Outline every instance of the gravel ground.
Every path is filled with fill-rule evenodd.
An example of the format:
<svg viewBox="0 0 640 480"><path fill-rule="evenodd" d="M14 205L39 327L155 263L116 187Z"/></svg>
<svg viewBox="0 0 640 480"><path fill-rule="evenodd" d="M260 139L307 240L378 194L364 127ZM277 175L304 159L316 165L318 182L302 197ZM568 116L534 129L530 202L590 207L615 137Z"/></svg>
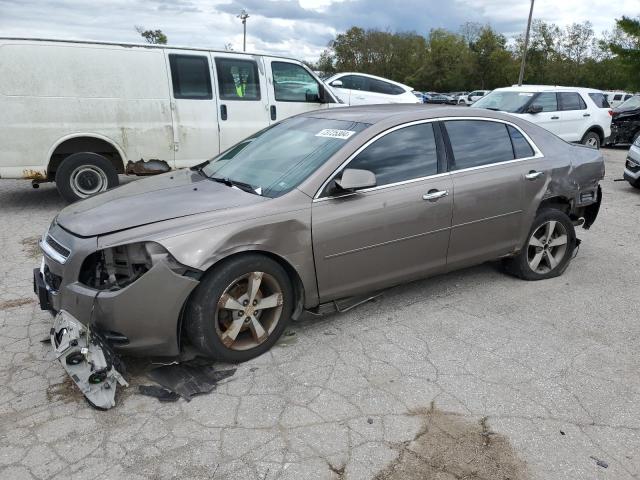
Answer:
<svg viewBox="0 0 640 480"><path fill-rule="evenodd" d="M122 478L317 479L422 478L598 479L640 479L640 328L638 302L640 268L640 192L620 181L626 150L608 148L603 207L593 230L577 232L583 242L577 257L562 277L532 284L505 275L494 265L488 264L390 290L379 299L341 315L301 319L271 352L244 364L213 393L168 404L138 394L135 388L120 389L115 408L105 413L90 409L45 344L52 318L37 307L32 290L31 270L39 264L37 240L62 204L52 184L33 191L27 182L0 180L0 478ZM130 376L132 385L148 382L140 372Z"/></svg>

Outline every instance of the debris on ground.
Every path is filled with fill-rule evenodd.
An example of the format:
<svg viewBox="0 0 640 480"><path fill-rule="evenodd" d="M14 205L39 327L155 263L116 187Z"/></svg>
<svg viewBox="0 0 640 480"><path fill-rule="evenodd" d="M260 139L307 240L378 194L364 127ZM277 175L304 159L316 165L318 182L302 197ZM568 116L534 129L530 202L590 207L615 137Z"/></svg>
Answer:
<svg viewBox="0 0 640 480"><path fill-rule="evenodd" d="M177 401L180 397L180 395L165 388L157 385L139 385L138 390L140 394L156 398L161 402L173 402Z"/></svg>
<svg viewBox="0 0 640 480"><path fill-rule="evenodd" d="M591 456L589 457L595 461L597 466L604 468L608 468L608 464L606 461L599 459L598 458L594 456Z"/></svg>
<svg viewBox="0 0 640 480"><path fill-rule="evenodd" d="M187 401L191 400L193 396L210 392L216 388L218 382L235 374L236 369L217 370L213 367L207 365L187 364L173 364L160 367L152 370L147 373L147 377L161 385L172 392L176 393Z"/></svg>

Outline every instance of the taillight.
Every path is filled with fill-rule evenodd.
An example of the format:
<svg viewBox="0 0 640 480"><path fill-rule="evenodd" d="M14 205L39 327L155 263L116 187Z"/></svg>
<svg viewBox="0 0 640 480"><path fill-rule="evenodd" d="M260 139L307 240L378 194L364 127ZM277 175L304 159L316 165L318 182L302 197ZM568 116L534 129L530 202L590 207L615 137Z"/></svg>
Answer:
<svg viewBox="0 0 640 480"><path fill-rule="evenodd" d="M613 110L608 110L609 115L612 117L614 116Z"/></svg>

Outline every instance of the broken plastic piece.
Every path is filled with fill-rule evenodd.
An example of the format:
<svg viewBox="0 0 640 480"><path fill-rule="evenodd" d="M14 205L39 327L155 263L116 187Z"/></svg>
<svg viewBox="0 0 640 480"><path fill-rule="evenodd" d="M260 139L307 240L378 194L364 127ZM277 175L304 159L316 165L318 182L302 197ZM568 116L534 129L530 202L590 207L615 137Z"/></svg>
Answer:
<svg viewBox="0 0 640 480"><path fill-rule="evenodd" d="M147 373L147 376L161 385L178 394L189 402L196 394L210 393L215 388L218 382L233 375L236 371L236 368L216 371L212 366L200 366L179 364L177 365L169 365L157 368Z"/></svg>
<svg viewBox="0 0 640 480"><path fill-rule="evenodd" d="M51 330L51 344L58 359L71 378L85 396L90 405L98 409L105 410L115 406L116 385L129 386L118 370L124 372L124 368L120 360L108 344L96 330L88 331L86 327L65 310L61 310L54 319L54 324Z"/></svg>
<svg viewBox="0 0 640 480"><path fill-rule="evenodd" d="M156 398L161 402L173 402L177 401L181 397L176 393L171 391L163 387L155 385L139 385L139 393L146 396L150 396Z"/></svg>
<svg viewBox="0 0 640 480"><path fill-rule="evenodd" d="M604 468L608 468L608 464L606 461L602 460L599 459L594 456L591 456L589 457L595 461L597 466Z"/></svg>

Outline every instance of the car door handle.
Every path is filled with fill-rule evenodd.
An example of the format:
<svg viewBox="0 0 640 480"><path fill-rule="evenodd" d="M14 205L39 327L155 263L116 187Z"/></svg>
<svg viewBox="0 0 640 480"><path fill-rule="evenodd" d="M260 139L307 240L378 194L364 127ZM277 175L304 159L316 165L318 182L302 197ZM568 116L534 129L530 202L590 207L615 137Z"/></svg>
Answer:
<svg viewBox="0 0 640 480"><path fill-rule="evenodd" d="M270 108L270 117L272 121L275 121L277 117L276 105L272 105Z"/></svg>
<svg viewBox="0 0 640 480"><path fill-rule="evenodd" d="M552 120L556 120L560 118L559 116L554 116L550 117Z"/></svg>
<svg viewBox="0 0 640 480"><path fill-rule="evenodd" d="M441 198L448 196L449 192L447 190L441 191L435 189L431 190L422 196L423 200L430 201L436 201Z"/></svg>
<svg viewBox="0 0 640 480"><path fill-rule="evenodd" d="M227 106L223 104L224 105L220 105L220 114L221 120L225 121L228 117L227 112Z"/></svg>
<svg viewBox="0 0 640 480"><path fill-rule="evenodd" d="M528 173L525 176L526 179L532 181L537 179L544 175L544 172L540 171L533 171L533 170Z"/></svg>
<svg viewBox="0 0 640 480"><path fill-rule="evenodd" d="M590 114L589 113L585 113L584 112L583 117L590 117Z"/></svg>

